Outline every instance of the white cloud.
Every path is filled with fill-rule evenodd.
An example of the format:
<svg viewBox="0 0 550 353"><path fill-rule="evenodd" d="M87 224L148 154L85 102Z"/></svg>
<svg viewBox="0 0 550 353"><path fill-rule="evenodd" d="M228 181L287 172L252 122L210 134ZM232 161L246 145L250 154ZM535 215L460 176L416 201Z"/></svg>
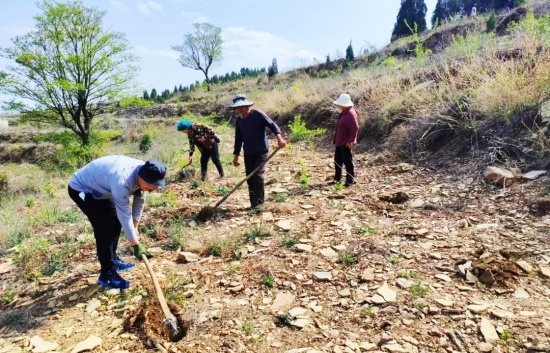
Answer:
<svg viewBox="0 0 550 353"><path fill-rule="evenodd" d="M242 67L253 68L268 67L271 63L274 57L277 59L277 65L280 71L284 71L306 65L312 63L315 57L321 57L312 52L306 50L302 50L294 43L266 32L253 31L240 27L230 27L223 30L222 35L224 42L224 61L230 62L236 66L235 71Z"/></svg>
<svg viewBox="0 0 550 353"><path fill-rule="evenodd" d="M147 16L151 15L153 11L154 12L161 12L163 8L164 7L160 4L156 2L152 1L147 1L145 2L140 2L138 5L138 10L143 14Z"/></svg>
<svg viewBox="0 0 550 353"><path fill-rule="evenodd" d="M178 59L179 55L176 51L170 50L162 50L150 49L143 46L139 46L136 48L139 54L145 56L153 56L167 58L174 59Z"/></svg>
<svg viewBox="0 0 550 353"><path fill-rule="evenodd" d="M122 1L116 0L111 0L110 3L111 6L119 8L126 8L126 6Z"/></svg>
<svg viewBox="0 0 550 353"><path fill-rule="evenodd" d="M189 21L191 23L201 23L208 22L208 21L207 17L206 17L199 12L194 12L182 11L181 13L183 17Z"/></svg>

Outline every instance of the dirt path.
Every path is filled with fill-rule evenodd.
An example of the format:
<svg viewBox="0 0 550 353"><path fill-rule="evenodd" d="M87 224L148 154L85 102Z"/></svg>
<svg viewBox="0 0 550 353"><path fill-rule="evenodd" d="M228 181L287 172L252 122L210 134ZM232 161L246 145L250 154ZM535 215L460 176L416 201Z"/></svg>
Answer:
<svg viewBox="0 0 550 353"><path fill-rule="evenodd" d="M474 175L456 175L405 164L371 165L369 155L357 155L360 183L341 191L325 182L331 174L329 153L316 153L297 146L273 159L266 174L269 184L265 188L269 198L264 213L247 212L248 200L245 186L223 203L220 213L207 223L197 223L194 217L204 205L212 205L221 197L214 187L193 189L185 180L168 185L166 192L178 195L176 206L147 208L144 223L150 224L155 234L145 240L156 256L151 261L170 301L190 328L184 339L170 343L161 325L162 313L143 263L123 276L132 281L131 289L121 293L96 286L98 267L92 246L77 253L71 267L36 285L28 285L15 302L2 306L3 326L0 330L0 352L78 352L88 348L95 352L140 352L156 350L172 352L515 352L549 351L550 308L548 280L550 273L549 221L531 211L534 200L543 194L547 176L502 190L485 184ZM3 285L17 280L17 272L7 259L0 259L0 270ZM188 254L180 254L174 247L172 223L183 222L181 232ZM236 176L226 181L228 189L240 180Z"/></svg>

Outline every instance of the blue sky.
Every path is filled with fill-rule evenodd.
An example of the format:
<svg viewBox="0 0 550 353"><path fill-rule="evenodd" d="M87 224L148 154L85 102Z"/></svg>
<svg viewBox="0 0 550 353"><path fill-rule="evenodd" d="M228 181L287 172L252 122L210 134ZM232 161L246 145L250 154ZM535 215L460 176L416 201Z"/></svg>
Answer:
<svg viewBox="0 0 550 353"><path fill-rule="evenodd" d="M140 58L137 93L141 94L143 89L172 90L175 85L187 85L204 79L202 72L182 67L177 60L178 54L170 46L182 44L184 34L193 31L192 23L207 22L221 28L224 41L224 58L221 65L210 70L210 76L216 74L221 75L232 71L239 72L242 67L253 68L269 67L273 58L277 58L279 72L312 64L314 60L324 62L327 54L333 59L345 55L345 50L350 41L356 54L365 48L373 47L380 48L388 44L400 5L401 0L349 0L345 2L322 0L144 0L82 0L84 5L106 11L104 26L114 31L125 33L134 53ZM11 38L31 30L34 23L33 17L39 12L34 0L0 0L0 47L11 46ZM425 0L428 10L427 17L430 18L437 0ZM0 71L6 64L6 60L0 57Z"/></svg>

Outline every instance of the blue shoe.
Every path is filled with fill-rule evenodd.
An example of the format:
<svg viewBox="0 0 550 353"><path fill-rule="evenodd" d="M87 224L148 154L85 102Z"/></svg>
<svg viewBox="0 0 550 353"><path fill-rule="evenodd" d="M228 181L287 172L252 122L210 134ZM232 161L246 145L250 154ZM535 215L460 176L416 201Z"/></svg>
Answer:
<svg viewBox="0 0 550 353"><path fill-rule="evenodd" d="M127 289L130 285L130 281L123 279L113 268L103 275L100 275L98 279L98 283L103 286L110 289Z"/></svg>
<svg viewBox="0 0 550 353"><path fill-rule="evenodd" d="M129 270L136 266L135 265L134 263L126 262L120 259L116 259L114 262L114 268L116 272L124 272Z"/></svg>

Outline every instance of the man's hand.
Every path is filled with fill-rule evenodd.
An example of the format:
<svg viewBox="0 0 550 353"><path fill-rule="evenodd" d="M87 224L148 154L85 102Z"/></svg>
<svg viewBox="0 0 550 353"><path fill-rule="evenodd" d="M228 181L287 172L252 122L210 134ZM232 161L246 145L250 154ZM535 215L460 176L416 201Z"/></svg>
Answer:
<svg viewBox="0 0 550 353"><path fill-rule="evenodd" d="M285 147L287 143L286 142L282 137L281 134L277 134L276 137L278 142L278 146L279 148L283 148Z"/></svg>
<svg viewBox="0 0 550 353"><path fill-rule="evenodd" d="M132 246L134 255L137 259L141 261L142 260L142 256L143 254L147 256L150 254L148 252L144 245L140 243Z"/></svg>
<svg viewBox="0 0 550 353"><path fill-rule="evenodd" d="M191 156L190 155L188 163L191 164L193 163L193 157Z"/></svg>
<svg viewBox="0 0 550 353"><path fill-rule="evenodd" d="M233 166L239 166L240 164L238 160L238 155L235 155L232 162Z"/></svg>
<svg viewBox="0 0 550 353"><path fill-rule="evenodd" d="M346 146L347 148L352 149L355 145L355 143L351 142L349 143L347 143Z"/></svg>

